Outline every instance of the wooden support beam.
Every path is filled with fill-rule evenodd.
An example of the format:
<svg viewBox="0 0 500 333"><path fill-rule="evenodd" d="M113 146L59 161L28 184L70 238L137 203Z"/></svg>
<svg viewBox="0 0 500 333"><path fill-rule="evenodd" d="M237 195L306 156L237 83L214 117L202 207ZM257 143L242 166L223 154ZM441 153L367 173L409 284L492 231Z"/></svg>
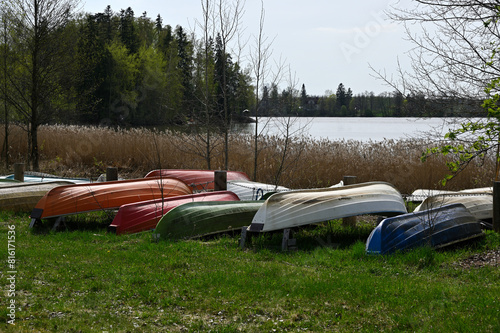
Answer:
<svg viewBox="0 0 500 333"><path fill-rule="evenodd" d="M282 247L282 251L297 250L297 246L296 239L292 238L290 238L291 236L291 229L284 229L283 232Z"/></svg>
<svg viewBox="0 0 500 333"><path fill-rule="evenodd" d="M59 216L55 221L55 222L52 228L52 231L57 231L58 229L61 225L67 228L65 224L65 220L64 216Z"/></svg>
<svg viewBox="0 0 500 333"><path fill-rule="evenodd" d="M240 248L243 249L245 248L245 246L247 235L248 228L249 227L246 226L242 227L242 228L240 240Z"/></svg>

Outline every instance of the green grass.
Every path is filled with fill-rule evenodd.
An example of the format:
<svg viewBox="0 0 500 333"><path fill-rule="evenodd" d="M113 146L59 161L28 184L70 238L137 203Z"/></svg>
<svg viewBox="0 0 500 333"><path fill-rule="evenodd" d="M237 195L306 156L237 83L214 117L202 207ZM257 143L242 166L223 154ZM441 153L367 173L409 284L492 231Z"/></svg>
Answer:
<svg viewBox="0 0 500 333"><path fill-rule="evenodd" d="M79 230L52 232L47 229L35 233L28 229L29 220L26 214L0 213L0 247L7 258L7 226L16 225L16 313L15 326L7 324L9 296L0 298L0 332L250 332L323 332L328 331L359 332L496 332L500 331L500 268L490 266L474 269L459 268L453 263L470 255L500 246L500 236L491 232L479 242L445 251L436 251L426 248L388 256L368 256L364 254L364 241L371 227L362 223L358 229L343 229L338 221L315 228L302 229L294 234L300 248L296 251L284 252L278 251L281 235L253 238L247 250L240 250L238 236L204 240L173 242L167 241L153 242L150 233L121 236L110 234L98 223ZM2 260L2 272L8 271L6 260ZM1 281L7 285L5 272Z"/></svg>

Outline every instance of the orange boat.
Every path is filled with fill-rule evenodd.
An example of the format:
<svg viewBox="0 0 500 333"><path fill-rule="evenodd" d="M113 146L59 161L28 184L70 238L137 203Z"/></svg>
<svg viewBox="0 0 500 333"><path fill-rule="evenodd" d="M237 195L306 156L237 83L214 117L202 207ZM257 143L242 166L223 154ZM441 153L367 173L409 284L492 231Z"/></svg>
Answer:
<svg viewBox="0 0 500 333"><path fill-rule="evenodd" d="M55 217L99 210L116 209L125 204L141 201L191 194L191 189L183 182L177 179L169 178L148 178L146 179L140 179L84 184L79 184L56 187L45 194L39 201L31 213L32 222L38 220L45 218Z"/></svg>
<svg viewBox="0 0 500 333"><path fill-rule="evenodd" d="M144 178L155 177L169 177L181 180L192 188L197 191L205 191L214 189L214 170L206 170L184 169L158 169L149 172ZM234 180L250 180L246 173L237 171L227 171L227 181Z"/></svg>

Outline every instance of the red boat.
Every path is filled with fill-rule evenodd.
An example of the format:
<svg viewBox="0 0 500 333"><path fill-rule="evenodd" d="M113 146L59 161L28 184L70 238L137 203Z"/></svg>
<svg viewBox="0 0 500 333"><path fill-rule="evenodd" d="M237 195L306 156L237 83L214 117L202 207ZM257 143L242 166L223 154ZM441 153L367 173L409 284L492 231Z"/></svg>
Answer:
<svg viewBox="0 0 500 333"><path fill-rule="evenodd" d="M232 192L228 191L219 191L215 192L207 192L189 195L180 196L164 199L159 199L146 201L123 205L119 209L112 223L108 228L108 230L117 232L115 234L134 233L154 229L161 218L170 210L182 204L191 202L210 201L239 201L238 196Z"/></svg>
<svg viewBox="0 0 500 333"><path fill-rule="evenodd" d="M175 178L181 180L190 186L195 191L205 191L214 189L214 170L206 170L184 169L158 169L149 172L145 177L168 177ZM227 180L250 180L248 176L244 172L234 171L227 171Z"/></svg>
<svg viewBox="0 0 500 333"><path fill-rule="evenodd" d="M177 179L169 178L149 178L129 180L59 186L49 191L39 201L31 213L32 222L38 220L45 218L55 217L92 211L112 209L116 209L125 204L142 201L175 196L191 194L192 190L183 182Z"/></svg>

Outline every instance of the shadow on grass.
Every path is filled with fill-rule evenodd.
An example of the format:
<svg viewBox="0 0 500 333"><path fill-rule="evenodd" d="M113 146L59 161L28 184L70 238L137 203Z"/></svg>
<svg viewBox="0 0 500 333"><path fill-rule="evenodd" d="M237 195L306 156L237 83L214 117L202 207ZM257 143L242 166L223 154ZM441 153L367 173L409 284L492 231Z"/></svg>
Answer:
<svg viewBox="0 0 500 333"><path fill-rule="evenodd" d="M358 221L355 227L343 226L341 220L333 220L327 222L291 229L291 238L296 239L297 249L303 251L308 251L323 247L341 249L345 249L350 247L357 242L365 242L374 227L373 222ZM263 233L257 236L252 237L246 246L255 250L266 249L278 252L282 251L283 230L274 232Z"/></svg>
<svg viewBox="0 0 500 333"><path fill-rule="evenodd" d="M115 214L108 211L100 211L98 212L93 212L74 215L64 217L58 226L54 227L57 220L56 218L51 218L40 221L37 222L32 230L33 234L45 234L53 231L60 232L66 231L70 232L75 231L105 231L112 222Z"/></svg>

